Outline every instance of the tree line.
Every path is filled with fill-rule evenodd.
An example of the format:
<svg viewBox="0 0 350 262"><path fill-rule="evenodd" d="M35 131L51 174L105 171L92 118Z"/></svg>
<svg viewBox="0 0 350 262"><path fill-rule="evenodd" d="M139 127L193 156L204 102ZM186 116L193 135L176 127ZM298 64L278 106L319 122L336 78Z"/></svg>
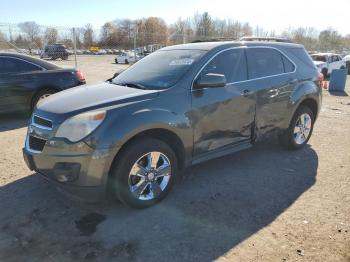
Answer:
<svg viewBox="0 0 350 262"><path fill-rule="evenodd" d="M90 23L81 28L72 29L53 27L43 27L32 21L20 23L14 28L9 26L7 32L0 34L0 40L5 39L20 48L41 48L45 45L60 42L71 48L73 47L73 40L75 35L77 48L81 49L83 48L87 49L93 46L98 46L104 48L125 48L129 49L133 48L135 42L138 47L153 44L169 45L185 43L201 40L210 40L215 38L233 40L245 36L251 36L268 37L280 36L291 39L294 42L302 44L309 50L329 51L330 50L341 51L344 49L350 49L350 35L341 35L337 30L330 28L320 31L310 27L288 28L279 34L274 31L267 31L258 26L253 28L248 22L243 22L231 19L226 19L212 18L208 12L196 13L191 17L185 19L180 18L172 24L167 25L163 19L158 17L151 17L133 20L129 19L117 19L110 22L106 22L101 28L95 29Z"/></svg>

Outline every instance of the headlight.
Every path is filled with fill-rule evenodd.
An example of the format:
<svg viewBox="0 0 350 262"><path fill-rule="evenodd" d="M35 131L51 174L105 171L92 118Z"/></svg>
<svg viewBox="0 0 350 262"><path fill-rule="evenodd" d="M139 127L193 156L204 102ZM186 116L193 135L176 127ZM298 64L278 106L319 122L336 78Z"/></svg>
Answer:
<svg viewBox="0 0 350 262"><path fill-rule="evenodd" d="M80 114L72 117L64 121L59 127L55 136L55 137L59 137L66 138L72 142L76 142L82 139L94 131L103 121L105 119L106 111L94 111Z"/></svg>

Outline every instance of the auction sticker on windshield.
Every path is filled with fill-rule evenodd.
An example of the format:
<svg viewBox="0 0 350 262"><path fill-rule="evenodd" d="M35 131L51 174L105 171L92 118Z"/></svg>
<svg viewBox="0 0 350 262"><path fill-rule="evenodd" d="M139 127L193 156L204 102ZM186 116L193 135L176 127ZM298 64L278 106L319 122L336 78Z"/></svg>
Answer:
<svg viewBox="0 0 350 262"><path fill-rule="evenodd" d="M176 59L171 61L169 65L171 66L182 65L191 65L194 61L194 59L188 58L183 58L179 59Z"/></svg>

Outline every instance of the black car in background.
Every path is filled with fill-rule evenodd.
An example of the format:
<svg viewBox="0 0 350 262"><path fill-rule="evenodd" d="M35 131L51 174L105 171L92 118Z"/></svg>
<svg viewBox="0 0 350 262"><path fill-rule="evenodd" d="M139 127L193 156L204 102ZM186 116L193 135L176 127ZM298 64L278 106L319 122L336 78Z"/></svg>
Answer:
<svg viewBox="0 0 350 262"><path fill-rule="evenodd" d="M18 111L32 111L33 109L40 100L54 93L80 85L85 84L85 80L83 75L81 72L74 69L63 69L51 63L22 54L8 53L0 53L0 113Z"/></svg>
<svg viewBox="0 0 350 262"><path fill-rule="evenodd" d="M67 60L69 55L69 53L66 48L63 44L53 44L45 46L45 47L41 55L40 54L40 58L48 58L54 60L60 58L63 60Z"/></svg>

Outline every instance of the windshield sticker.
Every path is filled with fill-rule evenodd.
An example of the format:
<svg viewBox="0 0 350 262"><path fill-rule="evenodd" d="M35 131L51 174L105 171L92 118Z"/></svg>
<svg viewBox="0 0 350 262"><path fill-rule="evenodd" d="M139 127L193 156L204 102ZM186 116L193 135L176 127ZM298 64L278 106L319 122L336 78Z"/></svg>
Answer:
<svg viewBox="0 0 350 262"><path fill-rule="evenodd" d="M176 59L171 61L169 65L171 66L184 65L191 65L194 61L194 59L188 58L183 58L179 59Z"/></svg>

